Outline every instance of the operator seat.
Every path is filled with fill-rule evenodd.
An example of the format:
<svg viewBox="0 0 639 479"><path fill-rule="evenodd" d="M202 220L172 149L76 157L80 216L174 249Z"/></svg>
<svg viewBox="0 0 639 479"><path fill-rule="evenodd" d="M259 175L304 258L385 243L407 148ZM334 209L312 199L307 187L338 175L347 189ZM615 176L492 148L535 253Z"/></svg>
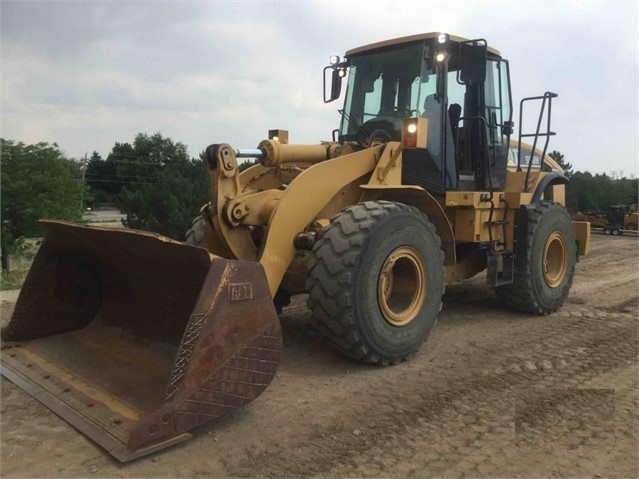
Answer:
<svg viewBox="0 0 639 479"><path fill-rule="evenodd" d="M457 103L454 103L449 106L449 113L450 123L453 139L455 141L457 140L457 136L458 128L462 110L461 106Z"/></svg>

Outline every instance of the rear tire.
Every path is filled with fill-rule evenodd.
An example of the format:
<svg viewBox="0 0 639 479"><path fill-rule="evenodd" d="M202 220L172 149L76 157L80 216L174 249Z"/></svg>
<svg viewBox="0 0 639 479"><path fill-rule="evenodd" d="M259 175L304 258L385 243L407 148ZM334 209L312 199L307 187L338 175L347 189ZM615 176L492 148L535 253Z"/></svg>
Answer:
<svg viewBox="0 0 639 479"><path fill-rule="evenodd" d="M333 219L314 246L306 287L309 292L308 306L312 311L315 327L330 343L347 356L367 363L385 365L397 363L413 355L427 338L441 309L445 275L440 240L426 215L411 206L385 201L372 201L348 207Z"/></svg>
<svg viewBox="0 0 639 479"><path fill-rule="evenodd" d="M514 283L496 288L496 294L498 299L514 310L539 314L548 314L558 309L568 296L573 281L576 259L576 243L570 216L564 207L556 203L543 201L533 210L529 211L526 247L526 254L516 258Z"/></svg>

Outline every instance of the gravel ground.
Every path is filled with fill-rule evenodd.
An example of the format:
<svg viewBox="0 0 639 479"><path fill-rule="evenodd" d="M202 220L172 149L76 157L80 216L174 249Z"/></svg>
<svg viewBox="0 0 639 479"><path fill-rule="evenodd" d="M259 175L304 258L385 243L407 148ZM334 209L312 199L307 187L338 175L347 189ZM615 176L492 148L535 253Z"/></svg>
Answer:
<svg viewBox="0 0 639 479"><path fill-rule="evenodd" d="M447 288L440 320L427 343L411 361L383 369L350 362L326 346L308 327L309 314L303 296L297 297L281 316L284 333L283 360L274 382L264 394L236 415L198 429L193 439L158 454L122 465L3 377L1 396L1 473L3 477L475 477L638 477L637 356L639 279L637 238L593 235L592 254L579 262L571 296L559 312L543 317L508 312L497 303L483 276ZM15 292L1 292L2 322L7 322L15 301Z"/></svg>

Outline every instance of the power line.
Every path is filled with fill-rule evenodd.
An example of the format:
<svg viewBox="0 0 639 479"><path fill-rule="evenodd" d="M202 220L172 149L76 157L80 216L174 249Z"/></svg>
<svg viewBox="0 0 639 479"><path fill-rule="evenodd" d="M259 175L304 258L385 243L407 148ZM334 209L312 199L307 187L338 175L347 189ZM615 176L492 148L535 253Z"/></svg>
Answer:
<svg viewBox="0 0 639 479"><path fill-rule="evenodd" d="M96 178L102 177L117 178L132 178L146 179L150 179L154 178L150 176L130 175L123 175L111 174L105 173L107 174L93 173L89 173L86 175L87 181L91 181L91 178L95 177Z"/></svg>
<svg viewBox="0 0 639 479"><path fill-rule="evenodd" d="M113 180L94 180L88 179L87 182L96 183L110 183L131 184L133 183L138 184L153 184L158 182L139 181L135 181Z"/></svg>

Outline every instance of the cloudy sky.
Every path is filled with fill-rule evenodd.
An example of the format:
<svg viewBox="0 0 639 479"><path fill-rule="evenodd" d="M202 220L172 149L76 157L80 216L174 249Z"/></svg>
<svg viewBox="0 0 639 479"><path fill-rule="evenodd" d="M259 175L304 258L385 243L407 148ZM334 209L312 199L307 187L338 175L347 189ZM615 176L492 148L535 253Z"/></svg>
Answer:
<svg viewBox="0 0 639 479"><path fill-rule="evenodd" d="M68 156L78 158L97 150L105 158L115 142L131 142L137 132L159 133L185 143L194 158L210 143L225 142L236 148L254 148L271 128L289 129L291 143L315 143L331 137L331 131L338 126L338 103L322 103L322 70L331 54L341 54L353 47L395 37L438 30L469 38L484 38L510 60L514 102L549 90L560 94L553 104L553 130L557 132L548 149L558 149L576 170L638 177L638 81L639 3L635 1L466 2L352 1L108 1L1 1L1 75L2 87L0 137L28 143L55 141Z"/></svg>

